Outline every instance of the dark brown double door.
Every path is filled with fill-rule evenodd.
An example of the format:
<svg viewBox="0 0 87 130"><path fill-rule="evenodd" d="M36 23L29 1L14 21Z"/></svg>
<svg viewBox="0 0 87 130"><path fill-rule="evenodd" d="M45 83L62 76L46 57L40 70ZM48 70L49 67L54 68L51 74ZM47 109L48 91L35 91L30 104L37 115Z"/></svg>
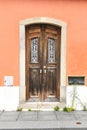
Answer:
<svg viewBox="0 0 87 130"><path fill-rule="evenodd" d="M41 100L44 100L49 97L50 98L55 97L59 99L60 95L60 41L61 29L57 27L51 25L43 24L40 25L38 24L34 25L28 26L26 28L26 99L28 99L32 97L37 97Z"/></svg>

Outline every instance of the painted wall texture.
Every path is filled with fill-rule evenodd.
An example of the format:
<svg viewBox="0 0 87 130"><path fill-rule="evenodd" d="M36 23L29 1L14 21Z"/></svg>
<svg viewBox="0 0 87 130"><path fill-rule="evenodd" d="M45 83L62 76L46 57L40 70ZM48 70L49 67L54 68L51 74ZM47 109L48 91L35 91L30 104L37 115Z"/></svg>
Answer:
<svg viewBox="0 0 87 130"><path fill-rule="evenodd" d="M69 75L74 76L85 76L87 79L87 1L83 0L0 0L0 86L3 86L4 82L4 76L9 75L10 75L14 76L14 85L18 87L20 80L20 67L19 62L20 56L19 58L20 51L20 47L19 24L21 20L34 17L49 17L61 20L67 23L67 38L66 61L66 71L67 69L66 76L66 85L67 83L67 78ZM86 80L86 84L87 86L87 82Z"/></svg>

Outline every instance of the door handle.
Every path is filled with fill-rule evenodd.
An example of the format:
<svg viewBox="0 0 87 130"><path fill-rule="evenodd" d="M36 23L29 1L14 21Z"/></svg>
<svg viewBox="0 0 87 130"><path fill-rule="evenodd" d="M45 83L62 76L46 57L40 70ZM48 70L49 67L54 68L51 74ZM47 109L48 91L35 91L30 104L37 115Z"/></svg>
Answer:
<svg viewBox="0 0 87 130"><path fill-rule="evenodd" d="M43 66L44 69L46 69L46 66Z"/></svg>

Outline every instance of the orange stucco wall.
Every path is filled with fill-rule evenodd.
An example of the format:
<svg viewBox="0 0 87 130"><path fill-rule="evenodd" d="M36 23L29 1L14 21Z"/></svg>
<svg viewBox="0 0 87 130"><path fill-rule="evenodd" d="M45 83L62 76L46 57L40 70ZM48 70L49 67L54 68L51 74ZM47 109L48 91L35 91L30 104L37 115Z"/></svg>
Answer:
<svg viewBox="0 0 87 130"><path fill-rule="evenodd" d="M20 68L19 61L20 48L19 33L19 22L24 19L34 17L49 17L61 20L67 23L67 46L66 53L67 51L66 63L66 67L67 71L66 75L73 75L79 76L77 75L86 76L87 78L87 1L81 0L0 0L0 86L3 85L4 76L6 75L10 75L14 76L14 85L19 85L20 71L19 66Z"/></svg>

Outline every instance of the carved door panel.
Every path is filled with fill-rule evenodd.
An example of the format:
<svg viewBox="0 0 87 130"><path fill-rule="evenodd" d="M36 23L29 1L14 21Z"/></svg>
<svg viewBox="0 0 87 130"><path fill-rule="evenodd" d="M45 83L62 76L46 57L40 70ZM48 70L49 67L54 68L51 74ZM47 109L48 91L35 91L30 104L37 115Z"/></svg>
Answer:
<svg viewBox="0 0 87 130"><path fill-rule="evenodd" d="M60 89L59 91L60 79L60 35L61 31L60 28L57 28L53 26L46 25L45 30L45 40L44 45L45 43L44 48L44 61L43 66L44 74L43 74L46 80L46 83L44 87L44 99L46 99L48 97L57 97L59 100Z"/></svg>
<svg viewBox="0 0 87 130"><path fill-rule="evenodd" d="M26 94L27 100L30 97L35 96L40 97L40 95L41 89L40 91L41 85L41 74L40 76L41 69L40 71L41 65L41 41L40 43L41 37L41 29L39 25L37 26L32 26L26 27L26 92L27 96Z"/></svg>
<svg viewBox="0 0 87 130"><path fill-rule="evenodd" d="M30 26L27 26L26 29L26 95L27 99L30 97L38 97L42 100L44 100L48 97L50 97L54 96L58 98L59 98L59 88L60 82L59 84L60 78L60 28L54 27L55 26L45 25L34 25Z"/></svg>

